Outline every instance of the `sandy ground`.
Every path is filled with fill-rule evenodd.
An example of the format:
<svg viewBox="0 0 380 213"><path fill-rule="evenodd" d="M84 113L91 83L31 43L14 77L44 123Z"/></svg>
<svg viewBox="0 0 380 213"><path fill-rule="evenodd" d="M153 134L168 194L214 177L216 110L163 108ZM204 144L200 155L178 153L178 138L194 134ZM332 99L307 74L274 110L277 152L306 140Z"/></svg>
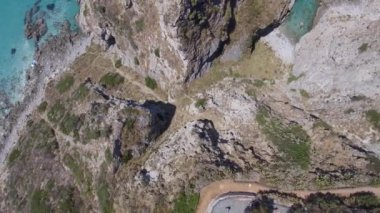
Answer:
<svg viewBox="0 0 380 213"><path fill-rule="evenodd" d="M274 190L272 188L252 182L236 182L232 180L224 180L220 181L214 182L209 185L203 188L200 193L200 198L199 203L197 209L197 213L207 213L211 212L212 208L211 203L222 196L227 193L235 192L250 193L258 193L259 191ZM365 191L372 192L376 195L380 197L380 187L358 187L356 188L348 188L325 190L319 191L320 192L325 193L329 192L343 196L347 196L353 193ZM287 193L293 193L302 198L305 198L309 195L318 191L315 191L291 191Z"/></svg>
<svg viewBox="0 0 380 213"><path fill-rule="evenodd" d="M45 89L47 85L51 80L59 75L71 65L77 57L84 53L91 42L91 37L83 38L74 43L74 45L70 49L70 51L67 51L65 56L53 62L53 66L43 66L42 72L38 78L37 83L37 89L35 94L31 101L27 105L24 110L19 116L9 135L5 140L3 149L0 150L0 170L1 174L0 181L5 176L3 172L6 164L6 160L8 155L16 145L19 139L21 133L25 126L27 122L29 117L41 102L45 94Z"/></svg>

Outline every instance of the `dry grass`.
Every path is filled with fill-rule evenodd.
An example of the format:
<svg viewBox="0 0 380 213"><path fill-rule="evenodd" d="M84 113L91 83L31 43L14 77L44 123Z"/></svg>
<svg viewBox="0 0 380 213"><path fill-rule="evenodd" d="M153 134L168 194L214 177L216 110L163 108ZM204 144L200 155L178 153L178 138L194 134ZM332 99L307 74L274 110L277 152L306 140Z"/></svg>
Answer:
<svg viewBox="0 0 380 213"><path fill-rule="evenodd" d="M244 78L252 79L265 80L263 79L270 80L275 79L281 77L285 71L287 71L289 68L282 64L281 60L275 57L274 52L265 44L261 42L257 43L255 51L251 54L246 54L241 60L237 62L221 63L215 63L211 70L199 79L196 80L189 84L189 89L190 93L194 93L198 92L203 91L211 86L227 77L232 77L246 79Z"/></svg>

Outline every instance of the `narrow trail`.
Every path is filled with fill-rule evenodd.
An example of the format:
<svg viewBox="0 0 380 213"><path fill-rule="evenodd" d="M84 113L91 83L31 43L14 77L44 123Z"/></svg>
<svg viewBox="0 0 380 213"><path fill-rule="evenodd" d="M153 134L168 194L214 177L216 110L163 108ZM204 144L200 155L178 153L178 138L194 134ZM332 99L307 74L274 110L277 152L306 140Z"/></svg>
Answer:
<svg viewBox="0 0 380 213"><path fill-rule="evenodd" d="M271 188L254 182L236 182L232 180L224 180L220 181L214 182L207 186L202 189L200 193L200 198L197 209L197 213L210 213L212 206L210 206L215 200L219 198L225 194L233 192L250 193L258 193L259 191L276 190L275 188ZM327 193L327 192L337 194L343 196L348 196L353 193L365 191L374 193L375 195L380 197L380 187L354 187L352 188L346 188L326 190L316 191L304 191L300 190L292 191L285 191L283 192L296 194L298 197L305 198L310 194L318 192Z"/></svg>

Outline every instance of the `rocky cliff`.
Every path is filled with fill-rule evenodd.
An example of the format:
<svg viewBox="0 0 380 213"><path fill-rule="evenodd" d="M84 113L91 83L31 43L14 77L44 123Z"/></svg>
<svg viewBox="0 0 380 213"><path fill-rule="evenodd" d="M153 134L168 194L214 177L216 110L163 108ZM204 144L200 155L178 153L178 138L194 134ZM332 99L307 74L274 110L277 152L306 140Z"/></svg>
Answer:
<svg viewBox="0 0 380 213"><path fill-rule="evenodd" d="M7 167L0 177L0 209L6 211L37 211L42 210L63 212L72 211L107 212L179 212L195 208L198 193L202 187L216 180L231 179L256 181L280 189L320 189L378 184L380 180L379 139L379 51L379 14L377 1L324 1L313 29L296 44L294 64L286 64L260 39L280 24L288 9L290 1L234 0L214 1L199 0L127 1L82 0L79 22L84 32L93 39L93 43L66 71L50 81L43 101L31 115L27 126L20 134L18 145L8 156Z"/></svg>
<svg viewBox="0 0 380 213"><path fill-rule="evenodd" d="M208 70L214 59L223 54L226 45L237 45L240 52L246 51L251 47L253 38L258 30L280 22L286 14L289 8L290 0L273 1L252 0L244 1L228 0L218 1L198 0L194 1L186 0L164 1L86 1L81 1L82 12L79 18L79 22L83 30L97 38L98 43L103 43L105 49L110 48L110 52L116 53L122 60L123 64L145 76L150 76L156 79L162 87L167 89L181 85L200 76Z"/></svg>

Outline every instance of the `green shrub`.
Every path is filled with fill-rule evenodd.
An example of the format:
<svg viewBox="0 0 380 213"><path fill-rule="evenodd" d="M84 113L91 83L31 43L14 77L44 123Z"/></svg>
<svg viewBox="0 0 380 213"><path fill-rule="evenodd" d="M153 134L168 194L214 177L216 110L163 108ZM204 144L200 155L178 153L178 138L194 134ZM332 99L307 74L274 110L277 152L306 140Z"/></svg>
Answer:
<svg viewBox="0 0 380 213"><path fill-rule="evenodd" d="M313 129L317 128L321 128L325 130L331 130L332 128L331 126L324 121L320 119L316 121L316 123L315 121L313 125Z"/></svg>
<svg viewBox="0 0 380 213"><path fill-rule="evenodd" d="M86 86L85 84L81 84L78 88L78 89L73 92L73 97L75 100L79 100L81 101L85 99L88 95L90 91Z"/></svg>
<svg viewBox="0 0 380 213"><path fill-rule="evenodd" d="M99 83L107 87L111 87L109 88L115 87L123 83L125 78L117 73L107 73L101 78Z"/></svg>
<svg viewBox="0 0 380 213"><path fill-rule="evenodd" d="M350 97L351 101L360 101L365 100L368 98L366 96L362 95L357 95Z"/></svg>
<svg viewBox="0 0 380 213"><path fill-rule="evenodd" d="M365 114L367 119L375 128L380 129L380 113L375 110L368 110Z"/></svg>
<svg viewBox="0 0 380 213"><path fill-rule="evenodd" d="M134 64L138 66L140 65L140 63L137 57L134 57Z"/></svg>
<svg viewBox="0 0 380 213"><path fill-rule="evenodd" d="M130 130L133 129L135 125L136 119L132 118L128 118L126 121L125 125L129 131Z"/></svg>
<svg viewBox="0 0 380 213"><path fill-rule="evenodd" d="M44 102L43 102L38 106L37 110L41 113L45 112L47 108L48 104L45 100Z"/></svg>
<svg viewBox="0 0 380 213"><path fill-rule="evenodd" d="M363 43L358 49L359 53L363 53L363 52L367 51L368 47L368 43Z"/></svg>
<svg viewBox="0 0 380 213"><path fill-rule="evenodd" d="M135 28L137 32L142 32L144 30L145 26L144 18L142 18L138 19L135 23Z"/></svg>
<svg viewBox="0 0 380 213"><path fill-rule="evenodd" d="M72 187L67 187L60 190L60 197L58 205L60 212L65 213L75 213L80 211L76 208L75 203L74 190L76 190Z"/></svg>
<svg viewBox="0 0 380 213"><path fill-rule="evenodd" d="M345 199L345 203L351 207L358 208L363 208L367 209L376 207L380 207L380 199L374 194L370 192L357 192L359 193L352 194L347 198Z"/></svg>
<svg viewBox="0 0 380 213"><path fill-rule="evenodd" d="M156 83L155 79L152 78L148 76L148 77L145 78L145 85L149 88L153 90L157 88L157 81Z"/></svg>
<svg viewBox="0 0 380 213"><path fill-rule="evenodd" d="M106 11L106 7L104 6L100 6L96 7L96 10L101 13L104 14Z"/></svg>
<svg viewBox="0 0 380 213"><path fill-rule="evenodd" d="M60 129L64 134L69 135L72 133L77 136L78 134L78 132L82 124L80 117L67 113L60 124Z"/></svg>
<svg viewBox="0 0 380 213"><path fill-rule="evenodd" d="M22 152L18 149L13 149L8 158L8 166L10 166L20 157L21 153Z"/></svg>
<svg viewBox="0 0 380 213"><path fill-rule="evenodd" d="M40 120L40 121L33 124L28 131L30 132L28 139L31 144L32 145L37 149L41 150L47 153L52 153L59 148L57 141L56 142L55 131L49 125L45 120Z"/></svg>
<svg viewBox="0 0 380 213"><path fill-rule="evenodd" d="M288 84L294 81L296 81L302 77L305 75L303 73L298 76L293 75L293 73L290 73L287 81Z"/></svg>
<svg viewBox="0 0 380 213"><path fill-rule="evenodd" d="M110 148L108 148L106 149L104 155L105 153L105 158L107 163L111 163L113 160L113 156L111 152Z"/></svg>
<svg viewBox="0 0 380 213"><path fill-rule="evenodd" d="M101 179L98 184L97 189L97 195L100 207L102 213L110 213L114 212L112 199L108 190L108 185L105 180Z"/></svg>
<svg viewBox="0 0 380 213"><path fill-rule="evenodd" d="M175 213L192 213L196 212L196 210L199 200L199 194L195 193L188 193L182 192L174 201L174 208L172 212Z"/></svg>
<svg viewBox="0 0 380 213"><path fill-rule="evenodd" d="M86 18L88 15L88 9L89 11L87 4L85 4L85 8L84 9L83 14Z"/></svg>
<svg viewBox="0 0 380 213"><path fill-rule="evenodd" d="M198 100L197 100L195 104L196 107L199 108L205 108L207 104L207 99L203 98Z"/></svg>
<svg viewBox="0 0 380 213"><path fill-rule="evenodd" d="M84 138L82 142L86 144L87 142L91 140L95 140L101 137L102 135L102 134L101 130L92 128L88 126L85 128L84 129Z"/></svg>
<svg viewBox="0 0 380 213"><path fill-rule="evenodd" d="M75 81L73 76L71 75L67 75L65 76L60 80L56 86L56 88L61 94L64 93L70 89L73 85Z"/></svg>
<svg viewBox="0 0 380 213"><path fill-rule="evenodd" d="M261 128L262 131L270 141L277 147L279 151L284 153L287 158L286 160L298 165L303 169L307 169L310 162L310 146L311 140L305 130L303 130L301 126L297 124L290 124L286 125L282 123L279 119L273 117L266 108L262 107L259 110L256 116L256 119Z"/></svg>
<svg viewBox="0 0 380 213"><path fill-rule="evenodd" d="M264 86L265 85L264 81L259 79L255 79L253 83L253 84L255 87L259 87L259 88Z"/></svg>
<svg viewBox="0 0 380 213"><path fill-rule="evenodd" d="M63 118L65 114L65 110L66 110L63 104L59 101L52 106L47 115L48 118L50 122L57 123Z"/></svg>
<svg viewBox="0 0 380 213"><path fill-rule="evenodd" d="M70 170L74 177L76 181L80 186L84 188L85 192L88 193L92 191L92 180L91 175L86 169L86 168L81 165L82 163L70 155L66 153L63 159L63 162Z"/></svg>
<svg viewBox="0 0 380 213"><path fill-rule="evenodd" d="M47 213L51 212L50 208L48 204L48 194L46 191L42 190L37 190L32 193L30 207L31 208L30 212L33 213Z"/></svg>
<svg viewBox="0 0 380 213"><path fill-rule="evenodd" d="M346 114L350 114L354 112L355 112L355 110L351 108L348 109L343 112Z"/></svg>
<svg viewBox="0 0 380 213"><path fill-rule="evenodd" d="M118 68L122 67L122 61L123 60L120 59L116 60L115 65L116 68Z"/></svg>
<svg viewBox="0 0 380 213"><path fill-rule="evenodd" d="M133 156L131 152L127 151L127 152L123 154L122 158L122 162L125 164L126 164L131 160L133 159Z"/></svg>
<svg viewBox="0 0 380 213"><path fill-rule="evenodd" d="M301 96L305 98L310 98L310 97L309 93L305 90L304 89L300 89L299 91Z"/></svg>
<svg viewBox="0 0 380 213"><path fill-rule="evenodd" d="M160 57L160 49L158 48L157 47L154 51L154 53L156 57Z"/></svg>

